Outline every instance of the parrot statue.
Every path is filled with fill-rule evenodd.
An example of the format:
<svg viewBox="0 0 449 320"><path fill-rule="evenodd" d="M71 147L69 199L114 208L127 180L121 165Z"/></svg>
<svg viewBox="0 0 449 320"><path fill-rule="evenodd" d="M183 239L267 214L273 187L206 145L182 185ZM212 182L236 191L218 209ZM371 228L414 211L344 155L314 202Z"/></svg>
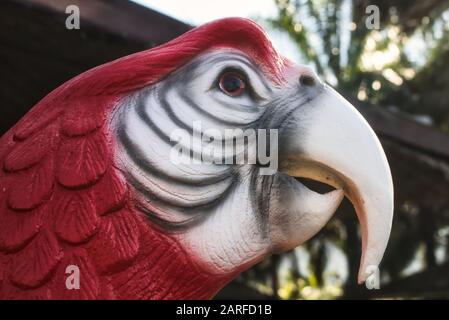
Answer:
<svg viewBox="0 0 449 320"><path fill-rule="evenodd" d="M209 299L241 272L273 253L292 250L312 237L328 222L345 196L353 203L361 227L362 251L358 280L361 284L369 275L368 268L379 265L387 245L393 217L393 187L389 165L378 138L365 120L351 104L325 83L307 66L297 65L277 53L263 29L251 20L240 18L225 18L200 26L161 46L127 56L89 70L64 83L41 100L12 128L0 138L0 299ZM173 161L171 157L175 144L171 134L178 129L190 133L188 141L198 142L198 134L210 129L221 130L228 129L276 130L277 168L270 174L261 174L268 167L260 161L252 163ZM299 178L308 178L333 186L334 190L323 194L306 187ZM198 155L198 143L184 143L183 147L192 158ZM191 124L196 121L202 122L200 130ZM237 155L236 151L225 157L232 160Z"/></svg>

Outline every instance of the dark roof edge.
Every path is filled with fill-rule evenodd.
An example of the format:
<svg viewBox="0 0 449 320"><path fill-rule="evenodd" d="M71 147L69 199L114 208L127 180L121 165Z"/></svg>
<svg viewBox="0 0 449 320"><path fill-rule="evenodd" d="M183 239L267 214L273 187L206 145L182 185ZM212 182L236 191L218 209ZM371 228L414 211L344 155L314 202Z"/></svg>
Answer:
<svg viewBox="0 0 449 320"><path fill-rule="evenodd" d="M107 31L138 42L147 43L151 43L157 45L165 42L178 36L192 28L192 26L146 7L131 1L125 0L24 0L12 0L26 6L48 10L60 14L68 16L65 9L70 5L75 5L79 7L81 21L80 25L81 29L84 21ZM157 26L165 26L162 28L157 28Z"/></svg>

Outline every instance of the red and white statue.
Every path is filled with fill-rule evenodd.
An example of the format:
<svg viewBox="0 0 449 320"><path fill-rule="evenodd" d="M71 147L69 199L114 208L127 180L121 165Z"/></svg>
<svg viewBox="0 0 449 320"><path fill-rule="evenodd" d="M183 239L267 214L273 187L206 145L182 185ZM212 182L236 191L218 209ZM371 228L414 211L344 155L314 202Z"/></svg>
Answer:
<svg viewBox="0 0 449 320"><path fill-rule="evenodd" d="M239 18L228 18L201 26L164 45L125 57L90 70L67 82L49 94L0 139L0 299L151 299L210 298L238 274L272 253L292 249L309 239L325 225L346 195L355 206L361 226L363 248L358 282L364 282L367 268L380 264L389 237L393 211L393 187L388 163L377 137L362 116L341 96L325 84L307 67L296 65L278 54L262 29L252 21ZM170 137L178 128L191 133L190 144L182 146L192 158L199 159L196 147L205 143L200 134L212 129L220 132L227 129L277 130L277 162L274 174L260 174L266 167L258 161L250 163L187 161L177 162L170 158L176 143ZM294 177L306 177L332 185L337 189L323 195L309 189ZM67 279L73 270L79 272L79 288L68 288ZM234 160L233 150L217 157ZM200 122L202 132L195 132L194 122Z"/></svg>

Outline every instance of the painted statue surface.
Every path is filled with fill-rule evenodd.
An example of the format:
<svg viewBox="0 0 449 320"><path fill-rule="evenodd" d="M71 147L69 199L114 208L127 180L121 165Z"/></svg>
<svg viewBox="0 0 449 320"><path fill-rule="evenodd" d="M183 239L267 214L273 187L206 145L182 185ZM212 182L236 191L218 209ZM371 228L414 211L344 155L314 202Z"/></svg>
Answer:
<svg viewBox="0 0 449 320"><path fill-rule="evenodd" d="M0 299L208 299L240 273L272 253L293 249L317 233L330 219L345 195L353 202L361 225L362 255L358 282L364 282L369 267L380 264L389 237L393 211L393 187L388 163L376 135L356 109L305 66L296 65L278 54L262 29L251 20L228 18L201 26L164 45L116 60L83 73L51 92L0 139ZM305 186L295 177L306 177L332 185L336 190L321 195ZM80 288L68 289L67 278L73 267L80 272ZM237 141L244 142L229 149Z"/></svg>

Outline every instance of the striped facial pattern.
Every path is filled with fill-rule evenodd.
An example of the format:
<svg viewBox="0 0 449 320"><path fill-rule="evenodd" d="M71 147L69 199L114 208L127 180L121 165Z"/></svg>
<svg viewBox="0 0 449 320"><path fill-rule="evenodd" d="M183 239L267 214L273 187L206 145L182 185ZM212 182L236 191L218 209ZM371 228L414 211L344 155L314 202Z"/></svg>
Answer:
<svg viewBox="0 0 449 320"><path fill-rule="evenodd" d="M288 116L291 111L300 107L310 100L310 91L298 91L297 78L293 85L284 84L282 90L271 82L247 56L228 50L220 50L202 55L154 85L136 93L124 100L115 117L114 124L119 146L118 161L135 191L137 207L154 223L171 232L211 270L221 272L234 272L259 259L274 247L270 235L269 220L270 212L278 209L270 207L270 202L280 205L280 201L270 200L272 190L278 190L281 184L290 187L293 178L278 173L274 175L260 175L260 164L227 164L226 160L234 158L241 152L252 152L251 142L246 140L243 147L214 154L214 158L221 158L222 163L174 163L170 159L170 152L176 142L169 139L175 130L183 129L191 133L191 143L187 147L191 157L198 158L200 153L194 146L202 145L193 123L201 121L201 131L214 130L221 132L228 129L281 129L289 121ZM223 133L223 141L218 142L225 144L227 139Z"/></svg>

